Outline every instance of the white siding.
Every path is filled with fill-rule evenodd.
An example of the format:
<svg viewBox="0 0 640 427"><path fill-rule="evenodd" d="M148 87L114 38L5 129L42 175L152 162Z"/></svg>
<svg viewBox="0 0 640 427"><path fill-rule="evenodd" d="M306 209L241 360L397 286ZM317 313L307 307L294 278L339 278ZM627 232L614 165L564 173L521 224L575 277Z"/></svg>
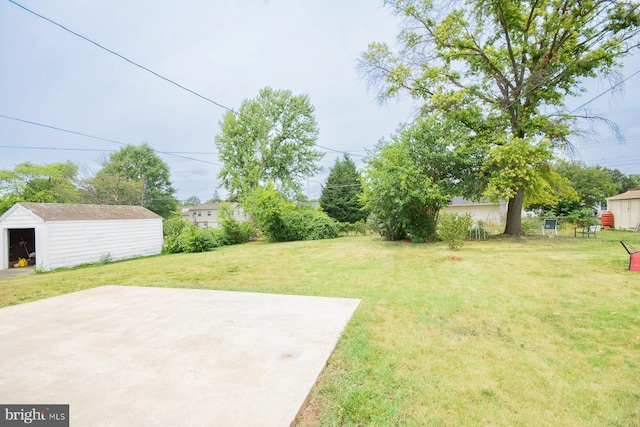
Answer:
<svg viewBox="0 0 640 427"><path fill-rule="evenodd" d="M4 214L0 223L0 269L9 269L8 257L9 239L9 229L22 229L35 228L36 237L36 256L38 255L38 251L42 250L43 255L46 251L46 238L39 237L46 232L46 226L43 220L28 210L20 206L15 206Z"/></svg>
<svg viewBox="0 0 640 427"><path fill-rule="evenodd" d="M640 223L640 199L620 199L616 200L608 200L608 210L613 213L614 227L617 229L635 229L636 225Z"/></svg>
<svg viewBox="0 0 640 427"><path fill-rule="evenodd" d="M102 257L109 255L112 260L117 260L160 253L162 248L162 218L155 219L117 220L85 221L56 221L47 223L48 257L44 259L37 254L39 266L43 260L45 269L50 269L100 261Z"/></svg>
<svg viewBox="0 0 640 427"><path fill-rule="evenodd" d="M38 224L44 224L44 221L30 211L20 206L16 206L13 210L10 209L5 215L3 221L2 219L1 227L5 229L34 228Z"/></svg>
<svg viewBox="0 0 640 427"><path fill-rule="evenodd" d="M474 222L482 221L489 225L497 225L501 223L504 216L506 216L506 210L503 205L493 204L489 205L481 204L469 204L465 205L447 206L441 210L446 213L461 214L470 213Z"/></svg>

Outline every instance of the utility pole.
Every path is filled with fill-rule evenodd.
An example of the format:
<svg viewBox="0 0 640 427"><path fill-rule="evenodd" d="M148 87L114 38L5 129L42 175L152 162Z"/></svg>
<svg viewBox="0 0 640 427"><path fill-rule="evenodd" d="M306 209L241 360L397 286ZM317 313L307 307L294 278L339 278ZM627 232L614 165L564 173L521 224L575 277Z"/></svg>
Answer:
<svg viewBox="0 0 640 427"><path fill-rule="evenodd" d="M141 199L141 206L144 207L145 199L145 178L144 174L142 174Z"/></svg>

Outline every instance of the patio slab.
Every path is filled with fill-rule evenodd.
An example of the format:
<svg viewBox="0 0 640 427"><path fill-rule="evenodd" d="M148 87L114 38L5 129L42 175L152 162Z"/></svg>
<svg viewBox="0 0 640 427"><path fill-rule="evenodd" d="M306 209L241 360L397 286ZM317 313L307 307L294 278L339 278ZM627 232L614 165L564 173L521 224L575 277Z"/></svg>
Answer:
<svg viewBox="0 0 640 427"><path fill-rule="evenodd" d="M0 404L69 404L71 426L288 426L293 422L360 300L350 299L166 288L105 286L0 309Z"/></svg>

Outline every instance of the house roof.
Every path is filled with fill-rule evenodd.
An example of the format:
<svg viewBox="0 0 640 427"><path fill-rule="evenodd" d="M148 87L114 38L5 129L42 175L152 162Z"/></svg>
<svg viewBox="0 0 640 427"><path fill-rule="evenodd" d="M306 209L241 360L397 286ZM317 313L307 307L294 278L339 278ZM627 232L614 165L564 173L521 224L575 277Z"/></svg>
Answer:
<svg viewBox="0 0 640 427"><path fill-rule="evenodd" d="M21 202L16 204L30 211L37 216L46 221L87 220L113 220L136 219L152 219L161 218L160 216L141 206L107 205L73 204L37 203L25 203Z"/></svg>
<svg viewBox="0 0 640 427"><path fill-rule="evenodd" d="M607 198L607 200L618 200L631 199L635 199L640 198L640 190L633 190L611 197Z"/></svg>
<svg viewBox="0 0 640 427"><path fill-rule="evenodd" d="M190 207L189 211L208 210L217 210L219 207L219 203L205 203L207 204L202 204Z"/></svg>
<svg viewBox="0 0 640 427"><path fill-rule="evenodd" d="M476 201L469 200L459 196L452 197L450 206L460 206L483 205L498 205L504 203L502 200L498 203L493 202L487 199Z"/></svg>

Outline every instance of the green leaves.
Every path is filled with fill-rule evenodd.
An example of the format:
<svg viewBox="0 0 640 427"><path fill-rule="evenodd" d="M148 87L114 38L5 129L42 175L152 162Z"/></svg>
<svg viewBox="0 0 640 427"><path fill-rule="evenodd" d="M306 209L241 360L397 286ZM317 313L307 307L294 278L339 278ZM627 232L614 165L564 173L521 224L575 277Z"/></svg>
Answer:
<svg viewBox="0 0 640 427"><path fill-rule="evenodd" d="M399 49L395 53L383 44L371 44L360 59L359 70L369 81L379 87L381 99L406 93L423 103L421 110L427 113L437 112L456 116L483 141L470 141L475 146L485 145L488 136L497 147L489 154L497 156L484 168L490 184L485 193L498 197L511 197L508 225L506 232L520 231L520 213L523 197L513 198L523 189L535 192L525 197L530 201L548 197L552 179L544 168L550 158L550 149L567 147L569 138L575 133L575 116L562 110L566 97L581 92L583 79L603 74L610 75L618 68L620 59L639 46L640 24L640 7L637 2L610 0L597 1L589 0L479 0L463 2L435 2L424 0L391 0L384 2L395 14L404 19L405 27L398 38ZM547 140L546 147L522 146L523 141L536 141ZM525 152L518 154L518 148L524 148ZM513 143L514 148L504 146Z"/></svg>
<svg viewBox="0 0 640 427"><path fill-rule="evenodd" d="M442 116L430 116L400 129L390 142L381 141L373 152L368 156L364 173L364 199L366 208L370 209L374 219L383 235L392 240L402 239L408 234L416 241L434 240L435 236L435 227L439 210L450 202L451 195L463 194L471 188L480 157L471 156L466 144L469 135L464 128Z"/></svg>
<svg viewBox="0 0 640 427"><path fill-rule="evenodd" d="M21 201L48 203L70 203L77 202L79 196L76 186L78 166L71 162L46 164L42 165L25 162L15 166L13 170L0 170L0 193L2 197L2 211L10 208L13 203Z"/></svg>
<svg viewBox="0 0 640 427"><path fill-rule="evenodd" d="M354 163L346 153L343 159L338 158L330 172L324 187L319 201L322 208L330 217L335 219L340 222L353 223L366 219L368 213L363 210L363 205L360 199L362 192L361 178Z"/></svg>
<svg viewBox="0 0 640 427"><path fill-rule="evenodd" d="M138 146L128 145L110 155L94 178L86 180L83 184L83 197L86 202L101 204L142 204L152 211L166 218L173 214L178 205L178 201L174 197L175 190L171 185L169 167L146 142Z"/></svg>
<svg viewBox="0 0 640 427"><path fill-rule="evenodd" d="M324 155L314 148L318 137L318 131L313 108L307 95L294 95L289 90L274 90L268 87L261 90L255 99L243 101L238 114L228 112L220 123L220 132L216 137L216 143L223 166L218 176L223 187L233 194L240 195L248 194L259 185L265 185L269 180L280 190L287 194L292 195L301 192L300 180L316 173L320 169L316 162Z"/></svg>

